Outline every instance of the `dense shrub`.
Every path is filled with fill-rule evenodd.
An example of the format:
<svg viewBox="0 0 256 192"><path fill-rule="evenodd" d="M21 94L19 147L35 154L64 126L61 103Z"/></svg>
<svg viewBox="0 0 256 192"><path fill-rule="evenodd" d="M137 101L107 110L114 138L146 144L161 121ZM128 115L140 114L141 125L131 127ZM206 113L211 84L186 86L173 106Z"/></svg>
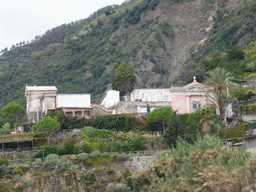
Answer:
<svg viewBox="0 0 256 192"><path fill-rule="evenodd" d="M65 152L64 148L57 148L57 146L45 146L47 147L43 147L40 151L35 153L34 156L34 158L41 158L45 157L50 154L57 154L58 152L58 155L64 155L65 153Z"/></svg>
<svg viewBox="0 0 256 192"><path fill-rule="evenodd" d="M131 188L125 184L117 184L115 187L115 191L118 192L127 192L131 191Z"/></svg>
<svg viewBox="0 0 256 192"><path fill-rule="evenodd" d="M95 135L95 131L93 127L90 127L86 129L86 134L90 137L94 137Z"/></svg>
<svg viewBox="0 0 256 192"><path fill-rule="evenodd" d="M88 143L84 143L81 148L83 152L87 153L91 153L92 149L91 145Z"/></svg>
<svg viewBox="0 0 256 192"><path fill-rule="evenodd" d="M76 158L76 159L81 161L85 161L88 156L88 154L86 153L81 153L77 155Z"/></svg>
<svg viewBox="0 0 256 192"><path fill-rule="evenodd" d="M82 130L78 129L74 129L72 132L72 135L80 135L81 132L82 134Z"/></svg>
<svg viewBox="0 0 256 192"><path fill-rule="evenodd" d="M100 151L98 150L94 151L89 155L92 157L96 158L100 153Z"/></svg>
<svg viewBox="0 0 256 192"><path fill-rule="evenodd" d="M95 117L92 121L92 126L95 128L99 129L116 130L114 131L120 130L124 130L125 126L125 121L126 117L129 118L129 122L136 120L134 116L120 115L108 115L106 116L101 116Z"/></svg>
<svg viewBox="0 0 256 192"><path fill-rule="evenodd" d="M114 190L115 186L115 184L113 183L109 183L106 188L106 191L109 192Z"/></svg>
<svg viewBox="0 0 256 192"><path fill-rule="evenodd" d="M78 154L79 152L79 148L72 143L66 142L65 141L64 147L65 153L68 154Z"/></svg>
<svg viewBox="0 0 256 192"><path fill-rule="evenodd" d="M235 139L239 137L245 136L246 134L246 126L247 125L244 124L240 125L226 129L223 129L219 131L218 136L222 139L235 138Z"/></svg>
<svg viewBox="0 0 256 192"><path fill-rule="evenodd" d="M9 165L9 163L8 159L4 158L1 158L0 161L0 166L4 165L7 166Z"/></svg>
<svg viewBox="0 0 256 192"><path fill-rule="evenodd" d="M58 120L61 126L61 129L80 128L91 126L97 129L117 130L124 130L125 126L125 119L128 118L129 120L129 122L131 122L135 120L135 118L134 116L126 115L114 115L98 116L91 119L82 118L70 117L63 114L61 114L58 116Z"/></svg>
<svg viewBox="0 0 256 192"><path fill-rule="evenodd" d="M112 134L113 136L113 132L105 129L95 129L95 136L99 138L109 138Z"/></svg>
<svg viewBox="0 0 256 192"><path fill-rule="evenodd" d="M117 192L127 192L131 191L131 188L125 184L119 184L115 185L114 183L109 183L106 188L106 191Z"/></svg>
<svg viewBox="0 0 256 192"><path fill-rule="evenodd" d="M145 147L146 142L146 138L144 137L139 137L135 138L130 138L126 141L112 142L108 143L108 147L104 148L106 149L105 151L113 152L117 152L134 151L139 151L144 149Z"/></svg>
<svg viewBox="0 0 256 192"><path fill-rule="evenodd" d="M58 161L59 159L58 155L54 154L49 154L48 156L47 154L45 161L47 162Z"/></svg>
<svg viewBox="0 0 256 192"><path fill-rule="evenodd" d="M250 186L253 182L252 177L255 178L255 158L251 154L246 152L242 149L236 148L227 149L222 147L222 142L220 139L207 135L203 137L199 137L192 145L183 140L179 140L176 148L170 150L158 157L158 160L145 171L143 171L136 181L140 183L144 186L139 190L156 191L158 192L163 191L240 191L243 187Z"/></svg>

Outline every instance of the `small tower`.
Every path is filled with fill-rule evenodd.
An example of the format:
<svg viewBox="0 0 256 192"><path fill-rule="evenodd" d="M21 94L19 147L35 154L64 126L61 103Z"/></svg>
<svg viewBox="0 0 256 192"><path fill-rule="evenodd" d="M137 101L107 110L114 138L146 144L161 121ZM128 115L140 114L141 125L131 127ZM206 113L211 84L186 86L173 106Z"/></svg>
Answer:
<svg viewBox="0 0 256 192"><path fill-rule="evenodd" d="M55 103L57 91L57 88L54 86L27 86L27 84L25 90L25 94L27 101L26 111L27 113L27 118L29 121L30 122L36 122L46 114L48 109L55 109Z"/></svg>

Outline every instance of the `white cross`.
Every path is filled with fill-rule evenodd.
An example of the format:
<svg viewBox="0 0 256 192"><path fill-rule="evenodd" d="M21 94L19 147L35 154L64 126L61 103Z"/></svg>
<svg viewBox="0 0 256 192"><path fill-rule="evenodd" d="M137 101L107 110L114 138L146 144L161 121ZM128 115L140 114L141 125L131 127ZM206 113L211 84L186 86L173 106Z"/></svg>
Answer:
<svg viewBox="0 0 256 192"><path fill-rule="evenodd" d="M194 78L194 83L196 81L196 77L194 75L193 80Z"/></svg>

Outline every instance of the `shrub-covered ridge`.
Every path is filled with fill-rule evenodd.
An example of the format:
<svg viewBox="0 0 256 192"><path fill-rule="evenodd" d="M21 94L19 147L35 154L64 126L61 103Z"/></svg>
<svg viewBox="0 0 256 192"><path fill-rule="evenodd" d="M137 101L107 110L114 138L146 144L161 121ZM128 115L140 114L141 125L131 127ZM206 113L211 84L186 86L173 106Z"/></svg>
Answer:
<svg viewBox="0 0 256 192"><path fill-rule="evenodd" d="M190 144L183 140L179 140L177 144L177 148L168 151L159 157L155 164L139 175L138 180L132 181L135 182L141 181L141 185L145 191L239 191L243 188L252 184L255 179L256 167L256 158L249 153L239 148L230 148L228 149L223 147L220 139L207 135L205 137L199 138L194 144Z"/></svg>

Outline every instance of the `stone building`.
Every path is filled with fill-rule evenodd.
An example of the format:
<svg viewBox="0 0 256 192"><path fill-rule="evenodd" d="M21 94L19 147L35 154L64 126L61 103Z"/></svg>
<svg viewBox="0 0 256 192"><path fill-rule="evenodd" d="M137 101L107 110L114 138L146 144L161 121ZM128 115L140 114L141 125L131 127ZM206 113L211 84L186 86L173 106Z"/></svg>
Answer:
<svg viewBox="0 0 256 192"><path fill-rule="evenodd" d="M27 86L26 84L25 94L27 101L27 105L26 109L27 113L27 117L29 121L35 122L42 118L47 112L49 110L55 110L56 108L56 102L57 88L54 86Z"/></svg>
<svg viewBox="0 0 256 192"><path fill-rule="evenodd" d="M92 111L90 94L57 94L56 98L57 104L56 109L60 111L63 111L66 115L74 117L88 117L92 115L91 112Z"/></svg>
<svg viewBox="0 0 256 192"><path fill-rule="evenodd" d="M25 95L27 99L27 116L30 121L35 122L44 116L49 111L62 111L67 115L75 117L88 117L94 115L123 114L133 113L138 114L143 114L147 113L147 107L150 106L150 110L161 107L172 107L173 110L180 114L189 113L193 112L207 104L214 104L215 102L211 89L196 81L196 77L194 77L194 81L186 86L157 89L134 89L130 96L130 100L120 101L120 92L115 90L110 90L105 93L98 104L91 105L91 101L90 94L57 94L57 88L54 86L26 86ZM232 106L228 108L228 114L232 115Z"/></svg>
<svg viewBox="0 0 256 192"><path fill-rule="evenodd" d="M57 88L54 86L26 86L25 93L27 100L27 117L30 122L36 122L47 114L48 111L63 111L67 115L75 117L88 117L92 115L91 101L90 94L57 94Z"/></svg>
<svg viewBox="0 0 256 192"><path fill-rule="evenodd" d="M197 109L204 105L209 104L213 104L214 102L213 95L210 91L210 89L206 87L202 84L197 82L194 76L194 81L186 86L180 87L175 87L159 89L136 89L132 92L130 97L132 101L137 102L136 106L138 113L147 113L146 108L147 110L146 104L150 104L151 109L166 106L170 106L173 110L178 112L180 114L189 113L193 112Z"/></svg>

